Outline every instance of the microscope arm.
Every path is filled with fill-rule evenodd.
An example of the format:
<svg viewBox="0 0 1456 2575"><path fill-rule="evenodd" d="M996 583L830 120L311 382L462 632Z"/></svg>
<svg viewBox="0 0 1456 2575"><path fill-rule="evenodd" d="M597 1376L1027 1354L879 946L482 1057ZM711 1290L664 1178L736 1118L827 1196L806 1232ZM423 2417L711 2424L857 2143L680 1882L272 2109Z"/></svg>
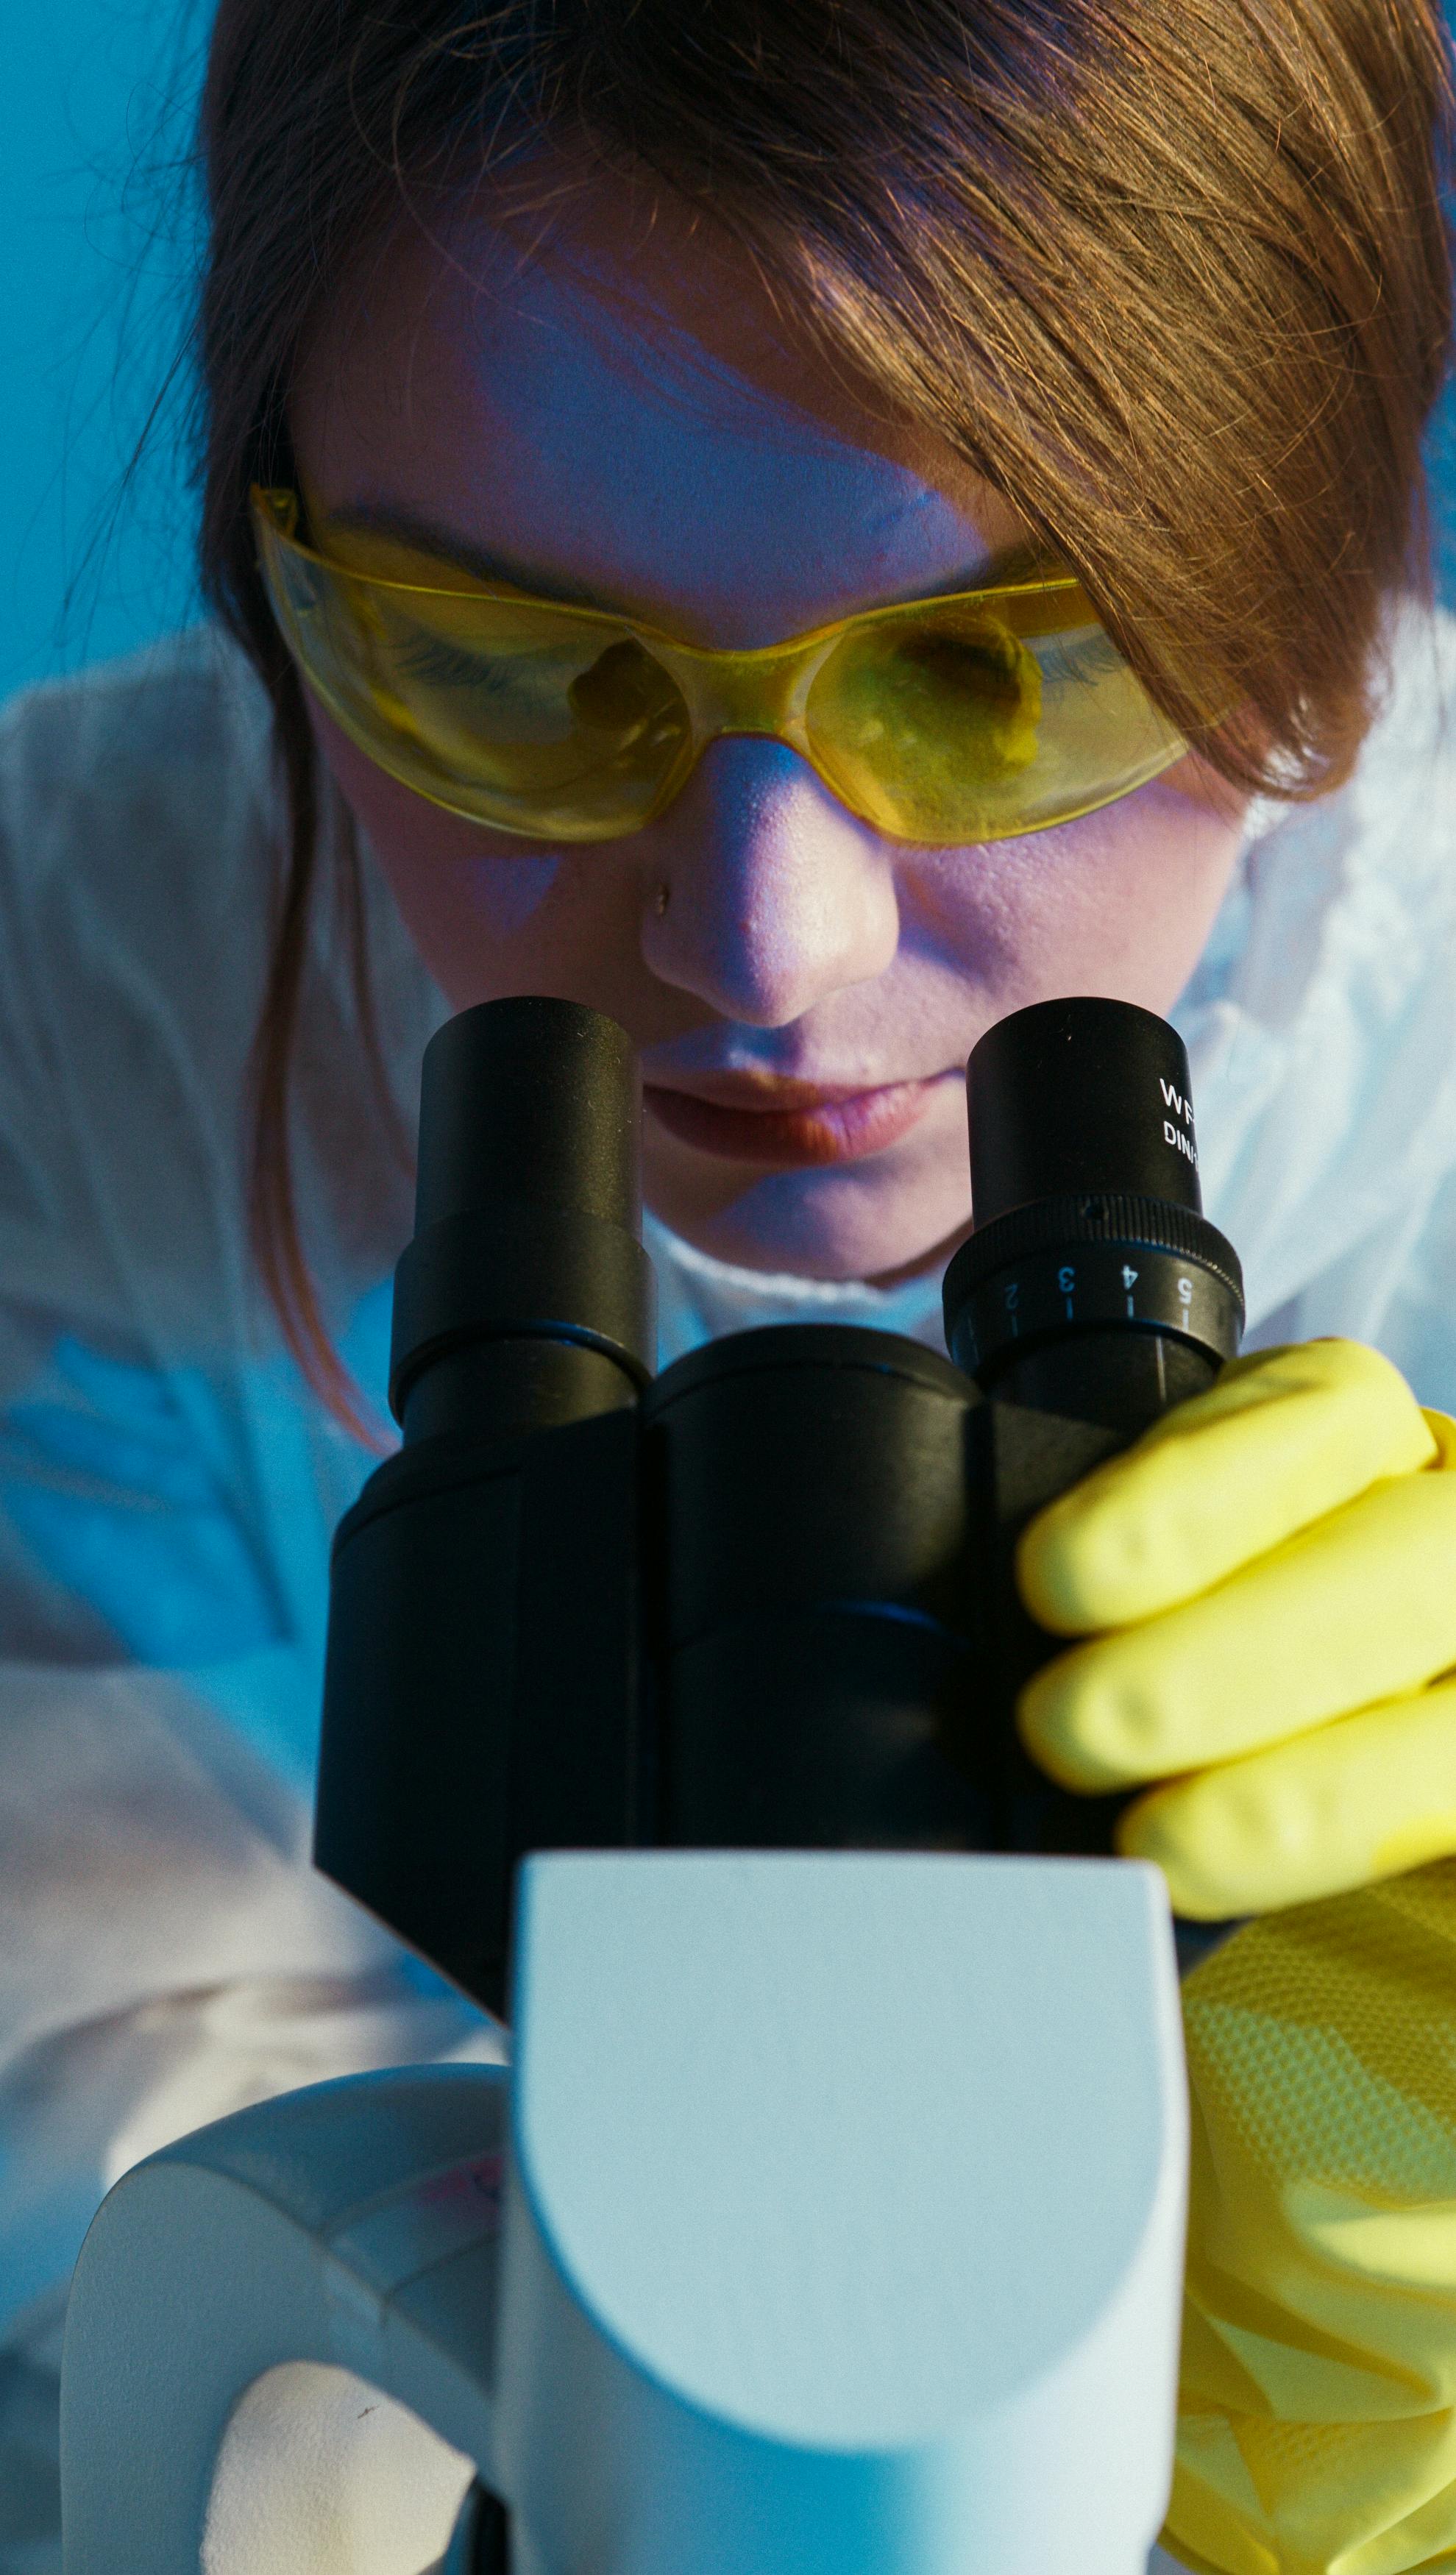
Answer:
<svg viewBox="0 0 1456 2575"><path fill-rule="evenodd" d="M129 2575L223 2575L239 2562L229 2534L228 2434L282 2372L315 2484L343 2370L418 2416L406 2508L417 2529L435 2519L447 2534L473 2462L493 2457L490 2383L481 2365L492 2344L507 2079L505 2067L404 2068L313 2087L201 2129L138 2166L114 2188L94 2223L80 2263L69 2316L62 2435L66 2575L117 2575L119 2534L131 2533ZM254 2528L246 2562L266 2562L265 2535ZM289 2497L278 2492L271 2509L285 2527ZM311 2377L320 2414L307 2425Z"/></svg>

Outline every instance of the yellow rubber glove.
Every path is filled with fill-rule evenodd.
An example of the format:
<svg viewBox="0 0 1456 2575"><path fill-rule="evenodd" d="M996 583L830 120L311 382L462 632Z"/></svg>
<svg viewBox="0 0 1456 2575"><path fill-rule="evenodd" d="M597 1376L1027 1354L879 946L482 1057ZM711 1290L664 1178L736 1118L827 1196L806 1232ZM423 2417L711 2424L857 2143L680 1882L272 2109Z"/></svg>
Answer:
<svg viewBox="0 0 1456 2575"><path fill-rule="evenodd" d="M1456 1424L1423 1410L1389 1361L1354 1342L1327 1339L1232 1361L1207 1393L1182 1405L1036 1517L1020 1541L1017 1578L1034 1616L1055 1633L1095 1635L1045 1666L1021 1695L1020 1726L1032 1756L1065 1786L1092 1791L1162 1782L1130 1805L1119 1826L1119 1848L1163 1866L1177 1911L1197 1919L1241 1915L1323 1896L1456 1852Z"/></svg>
<svg viewBox="0 0 1456 2575"><path fill-rule="evenodd" d="M1189 2224L1175 2476L1163 2544L1183 2563L1227 2575L1403 2575L1456 2565L1456 1862L1445 1861L1374 1886L1265 1917L1240 1930L1183 1982L1183 2008L1192 2105Z"/></svg>
<svg viewBox="0 0 1456 2575"><path fill-rule="evenodd" d="M1021 1580L1038 1617L1060 1631L1111 1630L1059 1657L1025 1693L1023 1727L1036 1756L1069 1784L1100 1787L1180 1774L1134 1801L1123 1820L1123 1846L1162 1860L1180 1910L1214 1916L1283 1905L1238 1932L1183 1984L1193 2122L1184 2332L1175 2479L1164 2543L1185 2564L1227 2575L1403 2575L1456 2564L1456 1861L1411 1865L1456 1845L1456 1686L1437 1677L1456 1660L1456 1437L1444 1417L1422 1414L1395 1371L1373 1353L1334 1340L1248 1358L1040 1517L1022 1541Z"/></svg>

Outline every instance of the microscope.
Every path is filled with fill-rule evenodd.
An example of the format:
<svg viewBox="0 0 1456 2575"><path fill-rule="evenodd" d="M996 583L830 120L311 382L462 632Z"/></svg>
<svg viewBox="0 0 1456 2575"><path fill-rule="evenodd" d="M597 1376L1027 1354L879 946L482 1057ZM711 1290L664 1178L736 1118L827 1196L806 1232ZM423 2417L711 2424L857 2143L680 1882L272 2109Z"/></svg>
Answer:
<svg viewBox="0 0 1456 2575"><path fill-rule="evenodd" d="M1173 1030L1143 1010L1096 999L1037 1004L992 1027L967 1067L974 1229L945 1274L946 1357L894 1334L823 1323L744 1330L655 1371L654 1278L641 1241L639 1064L623 1030L577 1005L529 998L479 1006L443 1027L424 1058L416 1232L397 1269L389 1396L404 1437L341 1523L334 1549L316 1860L429 1962L512 2024L512 2066L408 2068L314 2087L214 2124L135 2167L103 2204L77 2267L62 2380L65 2575L1140 2575L1166 2506L1174 2414L1186 2141L1173 1930L1159 1873L1109 1856L1116 1800L1071 1797L1036 1772L1014 1732L1016 1691L1055 1645L1018 1602L1012 1556L1030 1515L1217 1372L1243 1324L1238 1260L1201 1213L1186 1057ZM350 2555L324 2485L383 2476ZM266 2497L242 2478L272 2424L279 2477ZM409 2468L360 2467L375 2415Z"/></svg>

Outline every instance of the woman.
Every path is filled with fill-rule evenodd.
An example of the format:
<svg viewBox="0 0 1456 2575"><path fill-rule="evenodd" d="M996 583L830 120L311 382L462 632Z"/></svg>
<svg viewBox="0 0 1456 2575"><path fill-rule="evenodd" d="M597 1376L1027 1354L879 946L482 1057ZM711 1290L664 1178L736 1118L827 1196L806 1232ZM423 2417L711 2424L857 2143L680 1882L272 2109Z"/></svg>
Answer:
<svg viewBox="0 0 1456 2575"><path fill-rule="evenodd" d="M1442 46L1427 0L566 0L493 12L222 0L203 115L211 239L200 304L204 578L217 626L18 703L4 734L4 1391L8 2047L3 2080L8 2564L34 2566L50 2510L47 2414L66 2271L100 2190L166 2135L282 2085L406 2056L492 2052L496 2034L309 1875L305 1853L329 1534L379 1439L389 1268L408 1229L405 1135L421 1045L443 1012L499 993L552 992L613 1012L644 1050L648 1185L670 1355L716 1330L808 1313L938 1335L938 1274L969 1221L959 1069L982 1028L1029 1000L1092 991L1178 1012L1192 1047L1209 1211L1245 1254L1255 1357L1039 1526L1022 1566L1032 1604L1082 1644L1052 1666L1024 1713L1032 1749L1074 1787L1150 1783L1125 1827L1193 1914L1258 1913L1187 1988L1197 2132L1183 2423L1168 2546L1195 2566L1397 2571L1456 2547L1453 1966L1456 1955L1456 1551L1440 1404L1456 1401L1456 883L1446 839L1448 630L1421 610L1419 448L1448 333Z"/></svg>

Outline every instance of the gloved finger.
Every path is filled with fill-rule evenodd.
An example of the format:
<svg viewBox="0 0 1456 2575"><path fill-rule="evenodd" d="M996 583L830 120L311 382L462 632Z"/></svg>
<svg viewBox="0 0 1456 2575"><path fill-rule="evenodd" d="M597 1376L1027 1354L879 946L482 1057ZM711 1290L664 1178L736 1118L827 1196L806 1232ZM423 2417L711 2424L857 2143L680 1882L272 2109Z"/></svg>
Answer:
<svg viewBox="0 0 1456 2575"><path fill-rule="evenodd" d="M1018 1586L1035 1619L1055 1633L1075 1634L1141 1619L1199 1592L1383 1478L1416 1471L1438 1453L1432 1431L1399 1371L1381 1353L1351 1341L1329 1338L1230 1361L1209 1391L1174 1407L1136 1441L1042 1510L1023 1532L1017 1551Z"/></svg>
<svg viewBox="0 0 1456 2575"><path fill-rule="evenodd" d="M1437 1451L1434 1463L1438 1469L1449 1470L1456 1468L1456 1420L1446 1413L1426 1407L1423 1411L1423 1417L1432 1434Z"/></svg>
<svg viewBox="0 0 1456 2575"><path fill-rule="evenodd" d="M1447 1681L1408 1699L1367 1709L1241 1760L1158 1787L1137 1800L1120 1819L1116 1842L1125 1855L1154 1860L1164 1869L1175 1911L1195 1919L1217 1919L1314 1900L1456 1853L1456 1681Z"/></svg>
<svg viewBox="0 0 1456 2575"><path fill-rule="evenodd" d="M1381 1483L1203 1594L1142 1623L1078 1645L1041 1668L1021 1692L1017 1719L1029 1752L1055 1779L1075 1789L1100 1791L1221 1762L1418 1686L1456 1665L1456 1475L1416 1473Z"/></svg>

